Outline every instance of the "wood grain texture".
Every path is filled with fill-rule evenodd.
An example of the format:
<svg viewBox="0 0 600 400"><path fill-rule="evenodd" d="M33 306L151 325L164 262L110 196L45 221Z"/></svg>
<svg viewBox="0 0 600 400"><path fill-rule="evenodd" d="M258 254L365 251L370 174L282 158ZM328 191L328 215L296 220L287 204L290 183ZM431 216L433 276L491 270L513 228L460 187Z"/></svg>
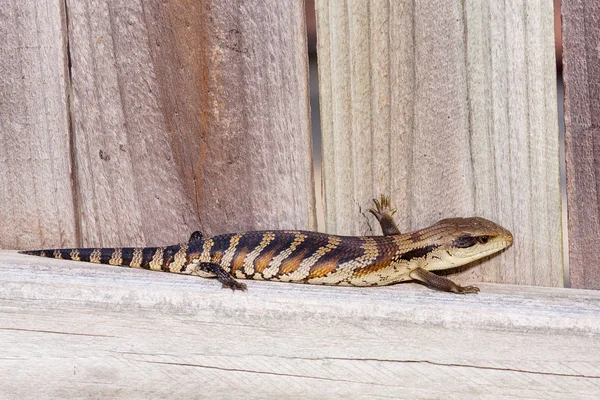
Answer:
<svg viewBox="0 0 600 400"><path fill-rule="evenodd" d="M304 4L302 0L288 2L227 0L205 1L202 17L205 32L202 55L202 103L202 140L200 165L197 170L198 193L197 198L202 224L208 233L220 233L244 230L292 228L313 229L315 224L312 169L307 49Z"/></svg>
<svg viewBox="0 0 600 400"><path fill-rule="evenodd" d="M238 1L193 3L91 1L68 1L74 101L73 107L79 217L85 246L154 245L184 240L192 230L200 229L207 234L236 230L285 227L307 229L312 227L314 201L310 163L310 132L303 8L298 0L293 7L270 7L264 1L247 6Z"/></svg>
<svg viewBox="0 0 600 400"><path fill-rule="evenodd" d="M337 288L250 281L246 293L223 291L215 280L146 271L35 258L2 251L0 261L0 343L9 343L0 358L0 398L71 398L75 397L132 398L217 398L221 397L262 398L402 398L487 399L510 398L547 399L593 399L600 391L600 292L483 284L480 295L461 296L433 291L416 284L404 284L383 288Z"/></svg>
<svg viewBox="0 0 600 400"><path fill-rule="evenodd" d="M600 237L600 54L597 47L600 40L600 5L595 1L581 1L563 0L562 7L564 61L563 68L563 76L565 88L565 139L569 244L570 279L572 287L581 288L600 289L600 266L595 239Z"/></svg>
<svg viewBox="0 0 600 400"><path fill-rule="evenodd" d="M326 204L327 232L347 234L378 234L377 226L366 211L371 205L371 198L381 193L390 194L399 211L397 217L401 231L409 231L427 226L445 217L478 215L495 221L513 231L515 243L510 250L477 268L463 272L462 279L551 286L563 286L562 267L558 137L554 57L552 1L528 2L346 2L335 0L316 1L323 140L323 169Z"/></svg>
<svg viewBox="0 0 600 400"><path fill-rule="evenodd" d="M65 16L61 1L9 1L1 0L0 6L0 66L0 248L17 248L41 246L63 246L76 244L76 230L71 175L69 123L67 94L68 90L65 26Z"/></svg>
<svg viewBox="0 0 600 400"><path fill-rule="evenodd" d="M73 109L78 201L84 246L152 245L183 240L198 226L198 220L189 194L185 192L174 157L160 102L161 89L158 84L154 70L155 64L170 60L153 60L148 25L142 2L86 1L68 1L69 31L72 67L73 93Z"/></svg>

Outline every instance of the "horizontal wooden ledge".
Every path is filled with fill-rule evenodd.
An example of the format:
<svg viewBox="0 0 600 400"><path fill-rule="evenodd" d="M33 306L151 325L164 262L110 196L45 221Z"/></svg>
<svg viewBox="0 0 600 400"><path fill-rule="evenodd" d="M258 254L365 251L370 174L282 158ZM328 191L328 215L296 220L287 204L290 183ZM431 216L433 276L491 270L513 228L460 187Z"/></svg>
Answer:
<svg viewBox="0 0 600 400"><path fill-rule="evenodd" d="M600 392L600 292L584 290L481 284L481 294L463 296L438 292L411 283L379 288L346 288L249 281L247 293L223 290L216 280L28 256L0 250L0 356L0 397L129 397L136 398L188 396L209 398L225 394L247 398L346 398L383 396L397 398L504 398L509 396L533 398L587 398Z"/></svg>

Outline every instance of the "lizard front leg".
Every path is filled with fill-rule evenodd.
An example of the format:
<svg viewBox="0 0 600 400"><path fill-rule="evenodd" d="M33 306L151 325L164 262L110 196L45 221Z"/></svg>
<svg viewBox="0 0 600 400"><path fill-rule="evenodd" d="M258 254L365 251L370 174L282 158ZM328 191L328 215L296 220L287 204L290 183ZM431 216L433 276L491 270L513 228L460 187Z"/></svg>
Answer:
<svg viewBox="0 0 600 400"><path fill-rule="evenodd" d="M476 293L480 291L476 286L461 286L448 279L428 271L419 267L409 273L410 278L423 282L429 286L442 291L457 293L459 294Z"/></svg>
<svg viewBox="0 0 600 400"><path fill-rule="evenodd" d="M396 209L392 209L391 206L390 198L382 194L380 200L373 199L376 207L375 209L371 208L369 211L375 216L380 224L382 231L384 236L401 234L393 218L393 215L396 211Z"/></svg>

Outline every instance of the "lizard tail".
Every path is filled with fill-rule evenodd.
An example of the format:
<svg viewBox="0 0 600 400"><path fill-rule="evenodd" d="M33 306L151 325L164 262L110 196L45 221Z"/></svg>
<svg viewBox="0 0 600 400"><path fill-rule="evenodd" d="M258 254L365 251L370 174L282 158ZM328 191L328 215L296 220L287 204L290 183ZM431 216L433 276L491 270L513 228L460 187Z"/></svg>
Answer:
<svg viewBox="0 0 600 400"><path fill-rule="evenodd" d="M87 248L55 249L20 251L20 253L30 255L50 258L88 262L118 266L137 268L149 269L161 271L170 271L169 267L173 267L175 263L180 271L187 262L188 243L164 247L112 248Z"/></svg>
<svg viewBox="0 0 600 400"><path fill-rule="evenodd" d="M141 262L150 255L154 255L159 248L71 248L69 249L52 249L36 250L20 251L19 253L23 254L50 258L89 262L113 265L123 265L128 266L135 263L137 258Z"/></svg>
<svg viewBox="0 0 600 400"><path fill-rule="evenodd" d="M204 240L200 232L194 232L187 243L183 243L164 247L95 248L76 248L58 249L30 250L20 251L19 253L23 254L50 258L88 262L120 266L177 272L181 273L188 261L191 253L196 252L201 248Z"/></svg>

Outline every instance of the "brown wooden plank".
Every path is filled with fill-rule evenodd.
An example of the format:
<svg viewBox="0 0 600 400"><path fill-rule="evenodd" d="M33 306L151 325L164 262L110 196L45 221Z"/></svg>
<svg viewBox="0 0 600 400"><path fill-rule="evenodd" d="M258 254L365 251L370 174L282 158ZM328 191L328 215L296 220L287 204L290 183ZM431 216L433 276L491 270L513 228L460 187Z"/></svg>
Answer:
<svg viewBox="0 0 600 400"><path fill-rule="evenodd" d="M186 239L191 231L199 228L207 234L243 229L290 227L312 227L313 202L311 174L304 16L300 1L291 6L273 6L265 1L248 8L237 2L170 3L145 1L124 2L98 1L68 1L73 71L75 145L82 233L85 243L98 245L166 243Z"/></svg>
<svg viewBox="0 0 600 400"><path fill-rule="evenodd" d="M197 198L202 224L206 231L214 233L234 230L291 228L314 229L315 223L312 170L307 48L304 5L302 0L284 2L265 0L250 2L213 0L204 2L202 22L204 31L202 51L202 140L200 165L196 172L199 186Z"/></svg>
<svg viewBox="0 0 600 400"><path fill-rule="evenodd" d="M600 289L600 259L598 255L597 239L600 235L600 57L597 47L600 42L600 4L594 0L563 0L562 5L563 37L563 74L565 89L565 138L569 243L569 261L571 286L578 288Z"/></svg>
<svg viewBox="0 0 600 400"><path fill-rule="evenodd" d="M67 92L68 94L67 61L64 9L62 1L39 2L34 0L18 1L0 0L0 110L0 248L17 248L47 246L71 246L76 244L76 228L71 178L70 143Z"/></svg>
<svg viewBox="0 0 600 400"><path fill-rule="evenodd" d="M478 215L494 220L510 229L515 236L515 245L502 255L464 273L463 279L526 284L559 286L563 285L558 144L552 1L530 2L348 2L340 0L316 0L323 139L323 169L326 203L327 231L345 234L379 234L378 227L366 210L371 206L371 198L382 193L390 194L399 211L397 215L400 229L406 231L427 226L444 217Z"/></svg>

